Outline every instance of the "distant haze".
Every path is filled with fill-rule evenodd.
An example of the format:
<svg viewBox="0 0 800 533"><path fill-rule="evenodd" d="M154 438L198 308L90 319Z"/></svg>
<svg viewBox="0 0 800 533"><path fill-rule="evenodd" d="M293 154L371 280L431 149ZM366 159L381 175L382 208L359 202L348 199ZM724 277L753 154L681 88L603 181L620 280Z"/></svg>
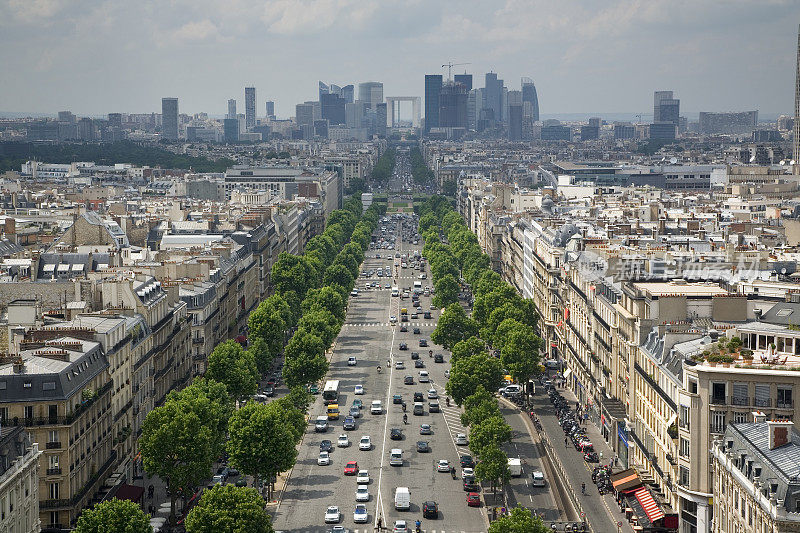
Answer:
<svg viewBox="0 0 800 533"><path fill-rule="evenodd" d="M257 115L263 117L265 100L274 100L279 117L293 116L295 103L317 99L317 80L343 85L368 81L383 81L385 96L423 95L423 75L429 73L448 74L443 62L472 63L452 70L474 74L474 87L482 87L484 72L494 70L510 90L519 89L520 77L529 75L536 84L543 118L561 114L652 114L652 91L672 89L681 101L682 114L690 116L700 111L759 110L761 119L792 111L800 3L795 0L569 0L511 0L492 2L473 0L190 0L125 2L121 0L7 0L0 2L0 107L3 112L51 114L68 109L79 115L103 115L110 112L159 112L162 96L179 96L181 112L223 116L228 98L235 98L243 111L243 87L257 87Z"/></svg>

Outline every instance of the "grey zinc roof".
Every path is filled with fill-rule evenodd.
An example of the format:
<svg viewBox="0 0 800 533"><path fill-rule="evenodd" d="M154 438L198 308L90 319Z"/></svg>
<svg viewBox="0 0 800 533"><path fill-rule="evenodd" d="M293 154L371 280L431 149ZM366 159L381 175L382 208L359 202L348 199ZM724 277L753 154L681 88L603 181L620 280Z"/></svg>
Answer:
<svg viewBox="0 0 800 533"><path fill-rule="evenodd" d="M800 482L800 444L800 433L792 427L792 443L773 449L769 449L769 443L767 423L747 423L735 424L734 428L752 447L748 452L755 457L763 458L762 463L768 463L775 474L779 474L787 481L793 478L795 483Z"/></svg>

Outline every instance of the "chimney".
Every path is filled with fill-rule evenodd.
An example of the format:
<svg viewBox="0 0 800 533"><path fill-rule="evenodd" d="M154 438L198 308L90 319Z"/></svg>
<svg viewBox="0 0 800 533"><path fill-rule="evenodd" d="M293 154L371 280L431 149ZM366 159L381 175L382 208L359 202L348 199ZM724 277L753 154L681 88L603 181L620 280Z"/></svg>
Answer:
<svg viewBox="0 0 800 533"><path fill-rule="evenodd" d="M776 420L774 421L767 421L768 431L768 448L771 450L778 448L787 444L791 444L793 435L793 422L790 420Z"/></svg>
<svg viewBox="0 0 800 533"><path fill-rule="evenodd" d="M754 423L765 423L767 420L766 414L762 412L758 411L753 411L752 414L753 415Z"/></svg>

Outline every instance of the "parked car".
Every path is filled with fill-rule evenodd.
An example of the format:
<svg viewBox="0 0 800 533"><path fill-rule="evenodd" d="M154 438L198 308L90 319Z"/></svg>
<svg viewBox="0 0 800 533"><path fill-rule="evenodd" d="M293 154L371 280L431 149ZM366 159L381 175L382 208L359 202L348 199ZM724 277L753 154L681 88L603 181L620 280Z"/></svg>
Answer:
<svg viewBox="0 0 800 533"><path fill-rule="evenodd" d="M450 466L449 461L445 459L442 459L437 462L437 471L440 472L450 472Z"/></svg>
<svg viewBox="0 0 800 533"><path fill-rule="evenodd" d="M470 492L467 496L467 505L471 507L480 507L481 503L479 494L475 492Z"/></svg>
<svg viewBox="0 0 800 533"><path fill-rule="evenodd" d="M341 520L341 512L337 506L329 506L326 510L324 517L325 523L339 523Z"/></svg>

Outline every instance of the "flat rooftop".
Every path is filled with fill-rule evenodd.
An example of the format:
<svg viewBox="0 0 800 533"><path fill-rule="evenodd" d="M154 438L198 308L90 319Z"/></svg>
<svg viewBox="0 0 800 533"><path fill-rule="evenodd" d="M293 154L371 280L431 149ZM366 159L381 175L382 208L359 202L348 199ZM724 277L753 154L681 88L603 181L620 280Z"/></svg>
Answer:
<svg viewBox="0 0 800 533"><path fill-rule="evenodd" d="M638 282L633 284L636 289L648 293L651 297L672 296L705 297L731 294L726 290L715 284L695 283L654 282Z"/></svg>

